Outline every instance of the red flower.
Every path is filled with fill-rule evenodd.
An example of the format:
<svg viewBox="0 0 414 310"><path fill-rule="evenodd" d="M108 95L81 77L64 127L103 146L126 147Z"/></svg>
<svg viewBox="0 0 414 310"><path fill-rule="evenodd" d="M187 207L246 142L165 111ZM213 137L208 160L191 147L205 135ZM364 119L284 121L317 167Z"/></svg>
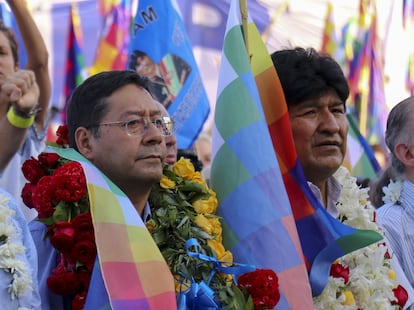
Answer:
<svg viewBox="0 0 414 310"><path fill-rule="evenodd" d="M80 282L77 276L77 274L71 271L66 271L62 265L59 265L52 273L51 277L47 278L47 284L51 291L56 294L63 295L73 295L79 290L80 286Z"/></svg>
<svg viewBox="0 0 414 310"><path fill-rule="evenodd" d="M58 154L54 153L45 153L43 152L38 156L38 160L39 164L43 166L51 169L56 168L59 158L60 158Z"/></svg>
<svg viewBox="0 0 414 310"><path fill-rule="evenodd" d="M69 222L60 222L55 224L53 228L53 232L50 236L50 241L53 246L59 251L63 253L67 253L70 252L73 246L75 238L75 231L71 223Z"/></svg>
<svg viewBox="0 0 414 310"><path fill-rule="evenodd" d="M32 197L34 189L36 188L36 185L35 185L31 183L26 183L23 188L22 191L21 196L24 203L28 208L34 208Z"/></svg>
<svg viewBox="0 0 414 310"><path fill-rule="evenodd" d="M280 298L280 294L278 288L278 278L276 274L273 270L263 269L256 269L256 271L248 273L241 275L238 279L238 287L241 289L246 289L250 294L252 298L255 309L273 309L278 302Z"/></svg>
<svg viewBox="0 0 414 310"><path fill-rule="evenodd" d="M68 129L67 125L63 125L59 126L56 132L57 137L58 137L56 141L57 144L64 147L69 145L68 130Z"/></svg>
<svg viewBox="0 0 414 310"><path fill-rule="evenodd" d="M75 229L76 235L76 240L88 240L94 242L95 242L93 225L92 222L91 214L89 213L83 213L78 215L71 221L71 222Z"/></svg>
<svg viewBox="0 0 414 310"><path fill-rule="evenodd" d="M36 187L33 192L32 197L32 202L33 206L38 212L38 217L41 219L48 218L52 216L54 212L54 189L52 183L52 176L43 176L39 181Z"/></svg>
<svg viewBox="0 0 414 310"><path fill-rule="evenodd" d="M401 308L402 309L406 303L408 299L408 294L404 287L400 285L397 286L397 287L393 289L394 296L395 296L397 300L393 300L391 303L392 305L396 305L398 304Z"/></svg>
<svg viewBox="0 0 414 310"><path fill-rule="evenodd" d="M31 183L36 184L42 177L46 175L46 171L45 170L36 159L32 157L24 162L22 166L22 172L26 179Z"/></svg>
<svg viewBox="0 0 414 310"><path fill-rule="evenodd" d="M71 309L74 310L83 310L86 301L87 291L84 291L76 295L72 301L71 305Z"/></svg>
<svg viewBox="0 0 414 310"><path fill-rule="evenodd" d="M87 266L88 270L92 270L93 265L95 261L97 251L95 243L88 240L84 240L78 242L74 244L72 251L72 255L73 259Z"/></svg>
<svg viewBox="0 0 414 310"><path fill-rule="evenodd" d="M77 162L69 162L57 168L53 173L54 180L55 186L55 195L56 201L60 201L73 202L79 201L85 195L86 191L86 179L81 165Z"/></svg>
<svg viewBox="0 0 414 310"><path fill-rule="evenodd" d="M344 284L347 284L349 280L349 267L347 266L343 266L342 264L338 263L333 263L330 270L330 275L335 278L343 278L344 280Z"/></svg>

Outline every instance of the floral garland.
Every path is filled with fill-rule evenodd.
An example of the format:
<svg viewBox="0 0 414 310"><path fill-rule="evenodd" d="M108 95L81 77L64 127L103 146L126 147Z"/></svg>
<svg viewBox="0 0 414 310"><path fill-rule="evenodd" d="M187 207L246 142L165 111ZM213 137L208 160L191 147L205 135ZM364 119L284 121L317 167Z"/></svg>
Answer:
<svg viewBox="0 0 414 310"><path fill-rule="evenodd" d="M60 157L55 153L41 153L37 159L31 158L25 161L22 167L22 172L28 181L22 191L23 202L30 208L35 208L38 213L38 219L47 226L47 236L50 240L51 245L58 251L58 265L47 280L48 287L55 294L72 297L71 309L83 309L89 287L93 267L96 257L96 247L93 226L89 207L89 203L86 186L86 179L80 164ZM68 145L67 132L65 126L60 126L57 132L59 145L63 147Z"/></svg>
<svg viewBox="0 0 414 310"><path fill-rule="evenodd" d="M273 309L280 298L277 275L271 270L256 269L256 271L243 274L238 279L239 284L236 286L231 275L225 273L225 269L234 267L232 253L226 250L222 243L222 229L219 216L215 215L218 204L215 192L209 189L199 172L195 172L194 167L189 160L182 158L169 169L166 165L163 178L153 189L150 196L151 218L147 223L148 228L167 262L176 280L176 290L179 300L185 294L194 294L193 289L207 286L207 291L211 291L210 298L206 301L212 309L220 308L229 309ZM186 241L196 239L199 246L197 256L186 250ZM199 292L195 295L209 295L205 292ZM196 302L190 305L197 308Z"/></svg>
<svg viewBox="0 0 414 310"><path fill-rule="evenodd" d="M6 195L0 195L0 268L11 275L11 280L8 287L8 291L12 300L18 299L25 295L30 290L32 290L32 280L27 263L20 260L17 256L23 254L26 249L20 241L20 235L13 223L12 218L15 213L15 211L9 208L8 204L10 200Z"/></svg>
<svg viewBox="0 0 414 310"><path fill-rule="evenodd" d="M403 287L397 284L395 274L390 265L390 258L385 243L381 242L355 251L340 258L331 267L331 272L328 283L321 295L314 298L315 309L399 309L403 307L409 297ZM340 214L338 218L343 223L355 228L379 231L378 227L375 223L375 211L368 201L368 189L357 187L356 178L351 176L346 168L342 167L333 175L343 187L337 205Z"/></svg>
<svg viewBox="0 0 414 310"><path fill-rule="evenodd" d="M399 201L403 185L403 182L399 180L395 181L391 179L388 185L383 187L382 189L384 196L383 194L382 200L385 204L390 203L394 203L398 201Z"/></svg>

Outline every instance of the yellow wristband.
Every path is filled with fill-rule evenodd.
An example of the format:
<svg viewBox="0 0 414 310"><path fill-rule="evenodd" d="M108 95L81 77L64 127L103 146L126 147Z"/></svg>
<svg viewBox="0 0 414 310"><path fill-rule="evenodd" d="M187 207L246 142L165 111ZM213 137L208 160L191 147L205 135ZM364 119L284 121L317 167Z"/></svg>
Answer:
<svg viewBox="0 0 414 310"><path fill-rule="evenodd" d="M30 116L32 117L26 118L22 117L16 114L15 110L14 110L13 106L11 107L10 107L7 114L7 118L10 123L11 124L16 127L19 128L25 129L28 128L34 123L35 115Z"/></svg>

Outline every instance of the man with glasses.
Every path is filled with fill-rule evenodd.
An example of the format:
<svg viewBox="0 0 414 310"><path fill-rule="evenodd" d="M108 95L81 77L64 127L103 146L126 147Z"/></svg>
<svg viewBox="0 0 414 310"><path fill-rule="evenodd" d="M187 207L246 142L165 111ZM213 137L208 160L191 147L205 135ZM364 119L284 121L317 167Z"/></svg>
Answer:
<svg viewBox="0 0 414 310"><path fill-rule="evenodd" d="M147 79L132 71L110 71L100 73L90 77L76 88L68 104L67 114L68 132L70 146L81 154L100 170L107 177L125 193L144 222L149 217L149 207L147 202L152 186L161 179L167 151L165 137L171 136L173 132L173 121L167 116L163 115L159 104L153 99L146 86ZM52 247L46 244L41 232L32 230L39 254L39 277L42 300L42 309L65 309L63 298L50 293L45 280L56 265ZM100 252L98 247L98 259L103 259ZM128 243L128 239L118 241ZM145 240L136 240L136 244ZM137 283L130 283L132 288ZM171 275L171 283L173 289L173 280ZM133 221L130 217L125 221ZM108 208L112 207L108 202Z"/></svg>

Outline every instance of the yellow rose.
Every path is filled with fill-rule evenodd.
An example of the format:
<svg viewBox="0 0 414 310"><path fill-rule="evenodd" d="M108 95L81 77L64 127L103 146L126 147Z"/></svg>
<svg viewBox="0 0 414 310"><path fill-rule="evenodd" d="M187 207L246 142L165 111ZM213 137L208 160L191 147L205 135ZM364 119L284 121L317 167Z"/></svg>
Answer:
<svg viewBox="0 0 414 310"><path fill-rule="evenodd" d="M175 173L182 178L190 180L195 172L194 166L193 165L189 159L186 159L182 157L173 165L173 172Z"/></svg>
<svg viewBox="0 0 414 310"><path fill-rule="evenodd" d="M344 292L345 300L340 303L343 305L355 305L355 300L352 292L348 290L345 290Z"/></svg>
<svg viewBox="0 0 414 310"><path fill-rule="evenodd" d="M222 228L220 221L221 220L217 217L208 217L209 222L210 222L212 233L215 237L216 240L221 242Z"/></svg>
<svg viewBox="0 0 414 310"><path fill-rule="evenodd" d="M214 194L207 199L200 199L193 202L192 205L195 211L199 214L214 214L216 211L218 204L217 198Z"/></svg>
<svg viewBox="0 0 414 310"><path fill-rule="evenodd" d="M160 181L160 186L165 189L169 189L175 187L176 183L164 175L163 175Z"/></svg>
<svg viewBox="0 0 414 310"><path fill-rule="evenodd" d="M204 216L205 215L200 214L195 217L195 221L196 225L200 227L202 230L211 235L213 231L213 228L210 221Z"/></svg>
<svg viewBox="0 0 414 310"><path fill-rule="evenodd" d="M201 173L199 171L195 171L191 178L191 180L197 183L207 186L203 178L202 177Z"/></svg>
<svg viewBox="0 0 414 310"><path fill-rule="evenodd" d="M207 244L215 253L216 254L216 258L220 261L231 263L233 262L233 257L231 252L230 251L226 251L222 243L218 242L215 240L207 240Z"/></svg>

